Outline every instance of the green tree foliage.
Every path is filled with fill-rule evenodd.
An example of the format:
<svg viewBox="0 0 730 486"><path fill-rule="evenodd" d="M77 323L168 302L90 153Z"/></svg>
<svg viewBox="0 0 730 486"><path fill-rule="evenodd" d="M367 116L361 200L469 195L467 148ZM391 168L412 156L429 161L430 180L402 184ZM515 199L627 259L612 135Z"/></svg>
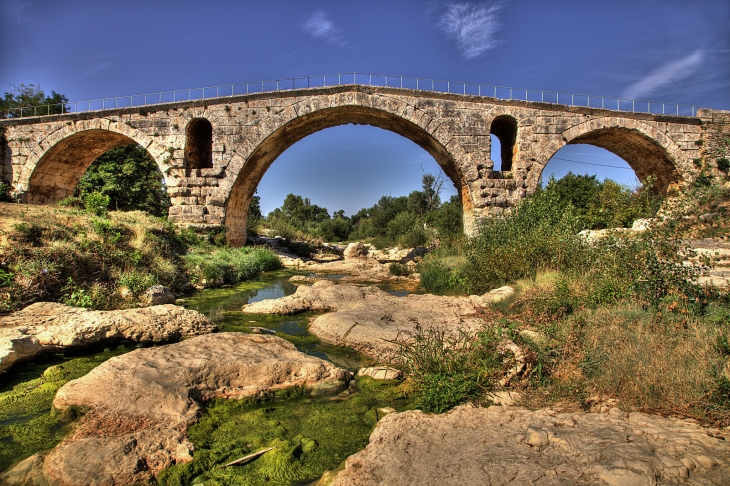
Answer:
<svg viewBox="0 0 730 486"><path fill-rule="evenodd" d="M444 181L443 177L425 173L422 179L422 191L417 190L404 197L383 196L371 208L362 208L350 218L345 216L344 210L335 211L331 219L327 210L311 203L308 198L292 194L287 195L282 206L269 213L264 223L271 232L284 237L308 236L321 238L327 241L338 241L371 239L377 247L392 246L411 247L424 245L435 238L452 241L462 235L462 220L461 207L457 196L445 204L441 204L440 193Z"/></svg>
<svg viewBox="0 0 730 486"><path fill-rule="evenodd" d="M330 218L329 214L326 208L320 207L311 203L311 199L289 193L285 198L284 202L281 207L274 210L268 217L284 217L301 226L305 226L309 221L320 222Z"/></svg>
<svg viewBox="0 0 730 486"><path fill-rule="evenodd" d="M598 229L630 226L636 219L653 217L659 207L659 200L651 194L652 179L645 181L641 188L634 189L607 179L602 182L598 181L595 175L577 175L570 172L559 180L551 178L544 190L551 193L564 205L570 204L579 218L583 229Z"/></svg>
<svg viewBox="0 0 730 486"><path fill-rule="evenodd" d="M431 225L436 229L439 240L444 241L454 241L460 239L463 234L463 214L460 200L458 196L452 196L449 201L441 205L441 207L429 214L426 219L429 225Z"/></svg>
<svg viewBox="0 0 730 486"><path fill-rule="evenodd" d="M4 92L4 98L0 99L0 118L15 118L23 116L30 116L56 114L62 113L69 110L67 97L52 90L51 95L47 96L41 88L40 84L19 85L12 85L12 89L8 92Z"/></svg>
<svg viewBox="0 0 730 486"><path fill-rule="evenodd" d="M129 211L134 210L141 210L153 215L162 216L166 215L170 202L162 176L154 160L144 148L136 144L131 144L111 149L94 161L81 178L77 187L77 194L83 201L92 193L97 192L109 198L108 207L113 210Z"/></svg>

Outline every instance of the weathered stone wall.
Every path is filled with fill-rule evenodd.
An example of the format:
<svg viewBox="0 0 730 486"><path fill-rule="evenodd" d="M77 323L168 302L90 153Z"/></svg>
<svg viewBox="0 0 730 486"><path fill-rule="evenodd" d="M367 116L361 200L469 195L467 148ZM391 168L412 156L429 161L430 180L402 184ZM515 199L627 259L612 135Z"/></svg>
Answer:
<svg viewBox="0 0 730 486"><path fill-rule="evenodd" d="M714 176L723 178L727 176L727 168L723 171L718 171L718 163L722 160L730 160L730 112L726 111L721 111L701 109L698 114L702 121L703 129L702 138L694 143L700 143L701 149L701 162L700 169L704 168L710 171Z"/></svg>
<svg viewBox="0 0 730 486"><path fill-rule="evenodd" d="M664 191L673 185L692 181L699 170L693 161L708 155L728 137L728 113L704 110L700 117L680 117L619 112L522 101L506 101L480 97L361 86L343 86L261 94L86 113L0 121L6 132L7 149L4 177L12 182L15 193L29 203L50 203L69 195L91 161L112 147L134 142L144 146L156 161L165 178L172 201L169 217L181 223L228 226L230 242L243 243L248 205L261 178L274 160L293 143L318 130L347 123L368 124L392 131L413 140L431 154L458 188L465 217L465 230L469 233L477 217L514 205L535 190L544 167L553 154L566 144L588 143L608 149L625 159L642 179L652 174L657 175L656 191ZM517 126L511 171L495 171L490 155L490 127L497 116L511 117ZM185 155L188 122L202 118L212 124L212 168L194 168Z"/></svg>

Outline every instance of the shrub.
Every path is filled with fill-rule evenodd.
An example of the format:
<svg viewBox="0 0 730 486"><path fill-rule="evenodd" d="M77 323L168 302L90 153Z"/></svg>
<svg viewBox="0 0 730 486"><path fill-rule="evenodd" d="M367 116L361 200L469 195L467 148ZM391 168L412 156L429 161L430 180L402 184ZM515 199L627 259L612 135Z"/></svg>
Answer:
<svg viewBox="0 0 730 486"><path fill-rule="evenodd" d="M93 192L86 194L83 199L86 211L99 217L104 217L107 213L110 201L110 197L94 190Z"/></svg>
<svg viewBox="0 0 730 486"><path fill-rule="evenodd" d="M391 363L406 373L418 406L425 412L442 413L490 388L492 380L501 370L502 362L497 350L497 336L493 333L484 331L475 335L463 329L453 332L447 332L444 328L416 326L414 334L410 337L398 336L393 342L398 349Z"/></svg>
<svg viewBox="0 0 730 486"><path fill-rule="evenodd" d="M407 276L411 274L411 272L408 266L404 264L394 262L389 265L389 274L396 276Z"/></svg>
<svg viewBox="0 0 730 486"><path fill-rule="evenodd" d="M124 272L117 278L117 283L119 286L126 287L130 290L135 297L140 295L152 286L158 283L156 278L148 273L134 270Z"/></svg>
<svg viewBox="0 0 730 486"><path fill-rule="evenodd" d="M511 211L482 221L475 236L466 242L464 251L467 262L463 269L467 291L471 293L480 293L519 279L534 278L538 271L550 269L569 270L584 259L585 249L577 235L580 227L580 222L571 205L565 205L557 195L548 191L543 191L524 201Z"/></svg>
<svg viewBox="0 0 730 486"><path fill-rule="evenodd" d="M722 172L727 173L730 169L730 161L726 158L721 158L717 160L717 168Z"/></svg>
<svg viewBox="0 0 730 486"><path fill-rule="evenodd" d="M332 219L325 220L318 224L317 234L324 240L329 242L342 241L347 240L349 235L352 230L352 225L348 219L342 218L334 218Z"/></svg>
<svg viewBox="0 0 730 486"><path fill-rule="evenodd" d="M4 182L0 182L0 202L13 202L13 200L11 196L11 185Z"/></svg>

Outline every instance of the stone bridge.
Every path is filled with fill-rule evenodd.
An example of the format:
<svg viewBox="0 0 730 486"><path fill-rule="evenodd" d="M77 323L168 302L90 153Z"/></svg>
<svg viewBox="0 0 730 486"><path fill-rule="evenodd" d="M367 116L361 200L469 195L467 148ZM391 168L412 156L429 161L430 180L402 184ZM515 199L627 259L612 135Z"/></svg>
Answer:
<svg viewBox="0 0 730 486"><path fill-rule="evenodd" d="M372 86L346 85L210 99L0 121L0 174L22 203L49 204L71 195L84 171L100 155L114 147L136 142L146 149L156 161L164 177L172 203L168 217L181 224L227 225L230 244L245 244L247 211L259 181L276 158L295 142L319 130L343 124L367 124L389 130L414 141L432 155L457 188L464 213L465 232L472 232L477 218L514 205L535 190L547 161L564 145L584 143L602 147L625 159L641 180L655 175L654 189L660 193L693 181L701 171L720 177L717 163L730 147L730 112L701 109L696 117L657 115L464 95ZM501 141L502 167L497 172L490 157L490 133Z"/></svg>

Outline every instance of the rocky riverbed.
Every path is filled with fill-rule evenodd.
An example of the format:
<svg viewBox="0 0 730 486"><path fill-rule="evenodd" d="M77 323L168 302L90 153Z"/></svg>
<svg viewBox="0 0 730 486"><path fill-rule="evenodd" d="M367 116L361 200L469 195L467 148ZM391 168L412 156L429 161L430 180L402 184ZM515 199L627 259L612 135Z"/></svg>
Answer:
<svg viewBox="0 0 730 486"><path fill-rule="evenodd" d="M52 450L32 455L0 476L1 484L127 484L154 479L160 484L279 484L358 485L381 484L723 484L730 471L727 431L704 428L692 421L623 412L614 405L601 408L603 413L532 411L519 407L519 394L494 395L495 401L518 406L461 407L441 416L413 411L398 370L375 366L354 376L352 372L387 356L393 340L427 326L472 332L481 328L479 313L493 303L513 295L509 286L479 296L445 297L389 292L375 286L355 285L359 279L372 282L374 277L326 278L348 272L345 264L384 271L388 264L360 254L330 263L314 263L290 281L291 273L276 274L276 284L254 282L230 289L206 290L184 302L213 320L190 320L195 311L173 306L158 306L134 311L159 312L166 325L151 326L145 335L138 327L116 324L108 327L60 326L87 330L48 342L48 353L67 343L95 343L106 336L168 340L211 330L215 324L224 332L193 337L178 343L132 351L107 360L91 372L60 387L53 401L55 412L69 420L79 416L72 431ZM58 307L41 320L48 328L61 320L47 316L72 314L87 319L89 311L69 311ZM245 465L222 469L224 463L271 447L275 448ZM15 318L1 330L27 327L26 336L38 337L43 332ZM180 327L182 322L197 323L190 328ZM389 275L380 282L399 282Z"/></svg>
<svg viewBox="0 0 730 486"><path fill-rule="evenodd" d="M85 412L73 434L47 454L31 456L0 478L6 484L33 484L92 485L125 484L146 480L172 465L191 461L194 448L186 434L187 427L197 421L204 402L217 398L239 399L296 386L305 386L317 395L337 393L345 389L352 377L350 373L321 359L301 354L289 341L273 336L249 335L238 333L221 333L197 337L166 346L138 350L108 360L83 377L65 384L57 393L52 406L62 414L81 409Z"/></svg>

